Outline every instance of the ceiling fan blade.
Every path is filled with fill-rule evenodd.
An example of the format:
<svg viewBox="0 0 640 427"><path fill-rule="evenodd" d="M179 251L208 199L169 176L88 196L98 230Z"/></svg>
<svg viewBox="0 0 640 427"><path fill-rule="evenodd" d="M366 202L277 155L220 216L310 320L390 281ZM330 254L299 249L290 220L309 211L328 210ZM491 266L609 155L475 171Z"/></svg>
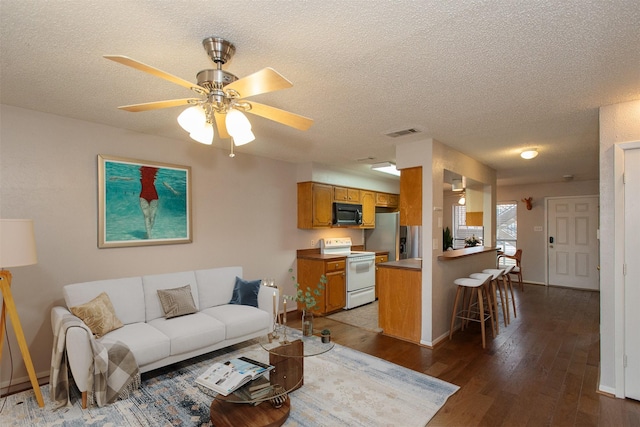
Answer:
<svg viewBox="0 0 640 427"><path fill-rule="evenodd" d="M296 114L260 103L250 102L251 108L246 112L253 114L269 119L294 128L305 131L310 128L314 121L312 119Z"/></svg>
<svg viewBox="0 0 640 427"><path fill-rule="evenodd" d="M196 88L204 93L208 93L208 90L196 84L183 79L133 59L125 56L117 55L105 55L102 57L136 69L153 75L160 78L164 79L192 90Z"/></svg>
<svg viewBox="0 0 640 427"><path fill-rule="evenodd" d="M225 86L225 90L231 89L239 93L241 99L261 94L288 88L293 87L292 83L272 68L268 67L242 78Z"/></svg>
<svg viewBox="0 0 640 427"><path fill-rule="evenodd" d="M183 99L178 99L152 102L122 106L117 108L131 112L139 112L160 109L173 107L191 104L195 101L200 101L195 98L187 98Z"/></svg>
<svg viewBox="0 0 640 427"><path fill-rule="evenodd" d="M214 111L214 116L216 124L218 131L218 136L223 139L231 137L228 132L226 126L226 114L222 114Z"/></svg>

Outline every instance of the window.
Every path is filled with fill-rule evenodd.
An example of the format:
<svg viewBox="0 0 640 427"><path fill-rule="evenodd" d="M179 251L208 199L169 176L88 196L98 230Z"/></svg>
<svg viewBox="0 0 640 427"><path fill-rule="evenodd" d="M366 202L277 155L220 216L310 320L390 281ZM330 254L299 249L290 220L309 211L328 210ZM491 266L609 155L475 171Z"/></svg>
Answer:
<svg viewBox="0 0 640 427"><path fill-rule="evenodd" d="M453 240L454 238L453 247L455 249L464 248L465 244L465 239L469 237L474 236L483 242L484 242L484 227L480 226L466 226L466 206L455 204L453 207Z"/></svg>
<svg viewBox="0 0 640 427"><path fill-rule="evenodd" d="M497 234L496 236L497 246L507 254L511 255L515 253L517 245L517 202L501 202L496 205L497 223Z"/></svg>

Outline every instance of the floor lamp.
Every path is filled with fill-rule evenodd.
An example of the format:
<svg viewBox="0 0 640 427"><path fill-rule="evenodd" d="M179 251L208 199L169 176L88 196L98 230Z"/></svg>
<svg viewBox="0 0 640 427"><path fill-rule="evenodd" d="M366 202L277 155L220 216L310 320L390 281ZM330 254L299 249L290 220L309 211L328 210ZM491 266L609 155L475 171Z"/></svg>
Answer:
<svg viewBox="0 0 640 427"><path fill-rule="evenodd" d="M12 323L15 334L39 406L44 408L44 403L29 351L10 289L12 276L10 271L3 269L7 267L17 267L35 264L37 259L33 224L33 220L13 219L0 219L0 289L3 299L0 323L0 363L2 359L2 345L5 334L7 312Z"/></svg>

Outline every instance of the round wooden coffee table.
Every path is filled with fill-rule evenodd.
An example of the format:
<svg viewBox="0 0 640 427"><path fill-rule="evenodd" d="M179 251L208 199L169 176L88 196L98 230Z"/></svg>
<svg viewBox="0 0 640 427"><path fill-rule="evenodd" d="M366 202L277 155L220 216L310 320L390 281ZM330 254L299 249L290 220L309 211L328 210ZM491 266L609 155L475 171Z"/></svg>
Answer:
<svg viewBox="0 0 640 427"><path fill-rule="evenodd" d="M275 408L270 402L266 401L258 405L233 403L218 399L214 399L210 407L210 419L214 427L234 427L238 426L257 427L275 427L280 426L285 422L289 415L290 411L290 399L287 398L284 404L280 408Z"/></svg>

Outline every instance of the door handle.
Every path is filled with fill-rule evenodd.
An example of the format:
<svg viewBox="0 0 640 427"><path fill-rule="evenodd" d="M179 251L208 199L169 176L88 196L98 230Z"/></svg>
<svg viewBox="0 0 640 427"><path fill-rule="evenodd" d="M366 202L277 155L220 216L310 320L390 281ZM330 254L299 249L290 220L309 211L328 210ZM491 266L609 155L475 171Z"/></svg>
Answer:
<svg viewBox="0 0 640 427"><path fill-rule="evenodd" d="M554 238L555 237L551 236L549 238L549 243L553 244L554 242Z"/></svg>

